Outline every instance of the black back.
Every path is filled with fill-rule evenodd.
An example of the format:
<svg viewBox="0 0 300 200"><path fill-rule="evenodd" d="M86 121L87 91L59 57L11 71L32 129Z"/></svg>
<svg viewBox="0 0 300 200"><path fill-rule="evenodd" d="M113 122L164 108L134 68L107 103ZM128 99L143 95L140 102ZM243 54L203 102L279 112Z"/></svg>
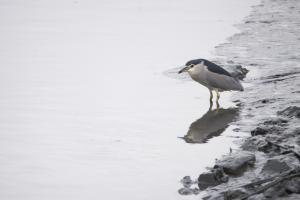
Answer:
<svg viewBox="0 0 300 200"><path fill-rule="evenodd" d="M221 67L216 64L204 59L195 59L197 60L192 60L187 62L186 65L187 66L191 65L192 64L196 65L202 62L204 62L204 65L207 66L207 69L212 72L215 73L228 76L231 77L232 77L230 73Z"/></svg>

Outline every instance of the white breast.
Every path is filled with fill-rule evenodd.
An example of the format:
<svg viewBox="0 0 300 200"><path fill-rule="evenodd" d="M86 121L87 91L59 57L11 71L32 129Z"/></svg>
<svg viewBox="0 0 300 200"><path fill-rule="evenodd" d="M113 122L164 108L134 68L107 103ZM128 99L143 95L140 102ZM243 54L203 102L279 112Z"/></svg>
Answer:
<svg viewBox="0 0 300 200"><path fill-rule="evenodd" d="M199 64L188 70L188 72L192 79L196 81L205 86L207 86L206 75L206 71L205 66Z"/></svg>

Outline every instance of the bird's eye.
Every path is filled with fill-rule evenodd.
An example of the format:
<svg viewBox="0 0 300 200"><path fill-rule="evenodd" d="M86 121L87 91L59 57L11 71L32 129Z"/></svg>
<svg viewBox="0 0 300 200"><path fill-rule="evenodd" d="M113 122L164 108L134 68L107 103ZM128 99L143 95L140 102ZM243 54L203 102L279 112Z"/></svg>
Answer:
<svg viewBox="0 0 300 200"><path fill-rule="evenodd" d="M194 67L194 64L192 64L191 63L190 68Z"/></svg>

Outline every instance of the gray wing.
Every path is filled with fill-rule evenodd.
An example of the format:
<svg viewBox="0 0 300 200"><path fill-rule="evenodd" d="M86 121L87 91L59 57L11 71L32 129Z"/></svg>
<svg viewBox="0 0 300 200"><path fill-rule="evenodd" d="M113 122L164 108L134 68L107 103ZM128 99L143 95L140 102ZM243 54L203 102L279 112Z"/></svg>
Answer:
<svg viewBox="0 0 300 200"><path fill-rule="evenodd" d="M230 76L222 74L215 73L208 70L206 70L206 81L207 83L210 87L225 91L228 90L230 90L243 91L243 87L240 82L236 79Z"/></svg>

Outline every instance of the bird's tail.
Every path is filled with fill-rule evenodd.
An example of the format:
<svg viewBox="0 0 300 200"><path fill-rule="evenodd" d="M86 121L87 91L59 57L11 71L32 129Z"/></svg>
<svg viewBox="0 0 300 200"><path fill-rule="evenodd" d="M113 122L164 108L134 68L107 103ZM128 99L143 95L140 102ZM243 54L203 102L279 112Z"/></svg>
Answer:
<svg viewBox="0 0 300 200"><path fill-rule="evenodd" d="M244 89L242 85L239 80L236 80L237 84L237 90L240 91L244 91Z"/></svg>
<svg viewBox="0 0 300 200"><path fill-rule="evenodd" d="M238 79L237 78L233 78L232 80L231 78L232 84L232 89L230 90L239 91L244 91L244 89L242 85Z"/></svg>

